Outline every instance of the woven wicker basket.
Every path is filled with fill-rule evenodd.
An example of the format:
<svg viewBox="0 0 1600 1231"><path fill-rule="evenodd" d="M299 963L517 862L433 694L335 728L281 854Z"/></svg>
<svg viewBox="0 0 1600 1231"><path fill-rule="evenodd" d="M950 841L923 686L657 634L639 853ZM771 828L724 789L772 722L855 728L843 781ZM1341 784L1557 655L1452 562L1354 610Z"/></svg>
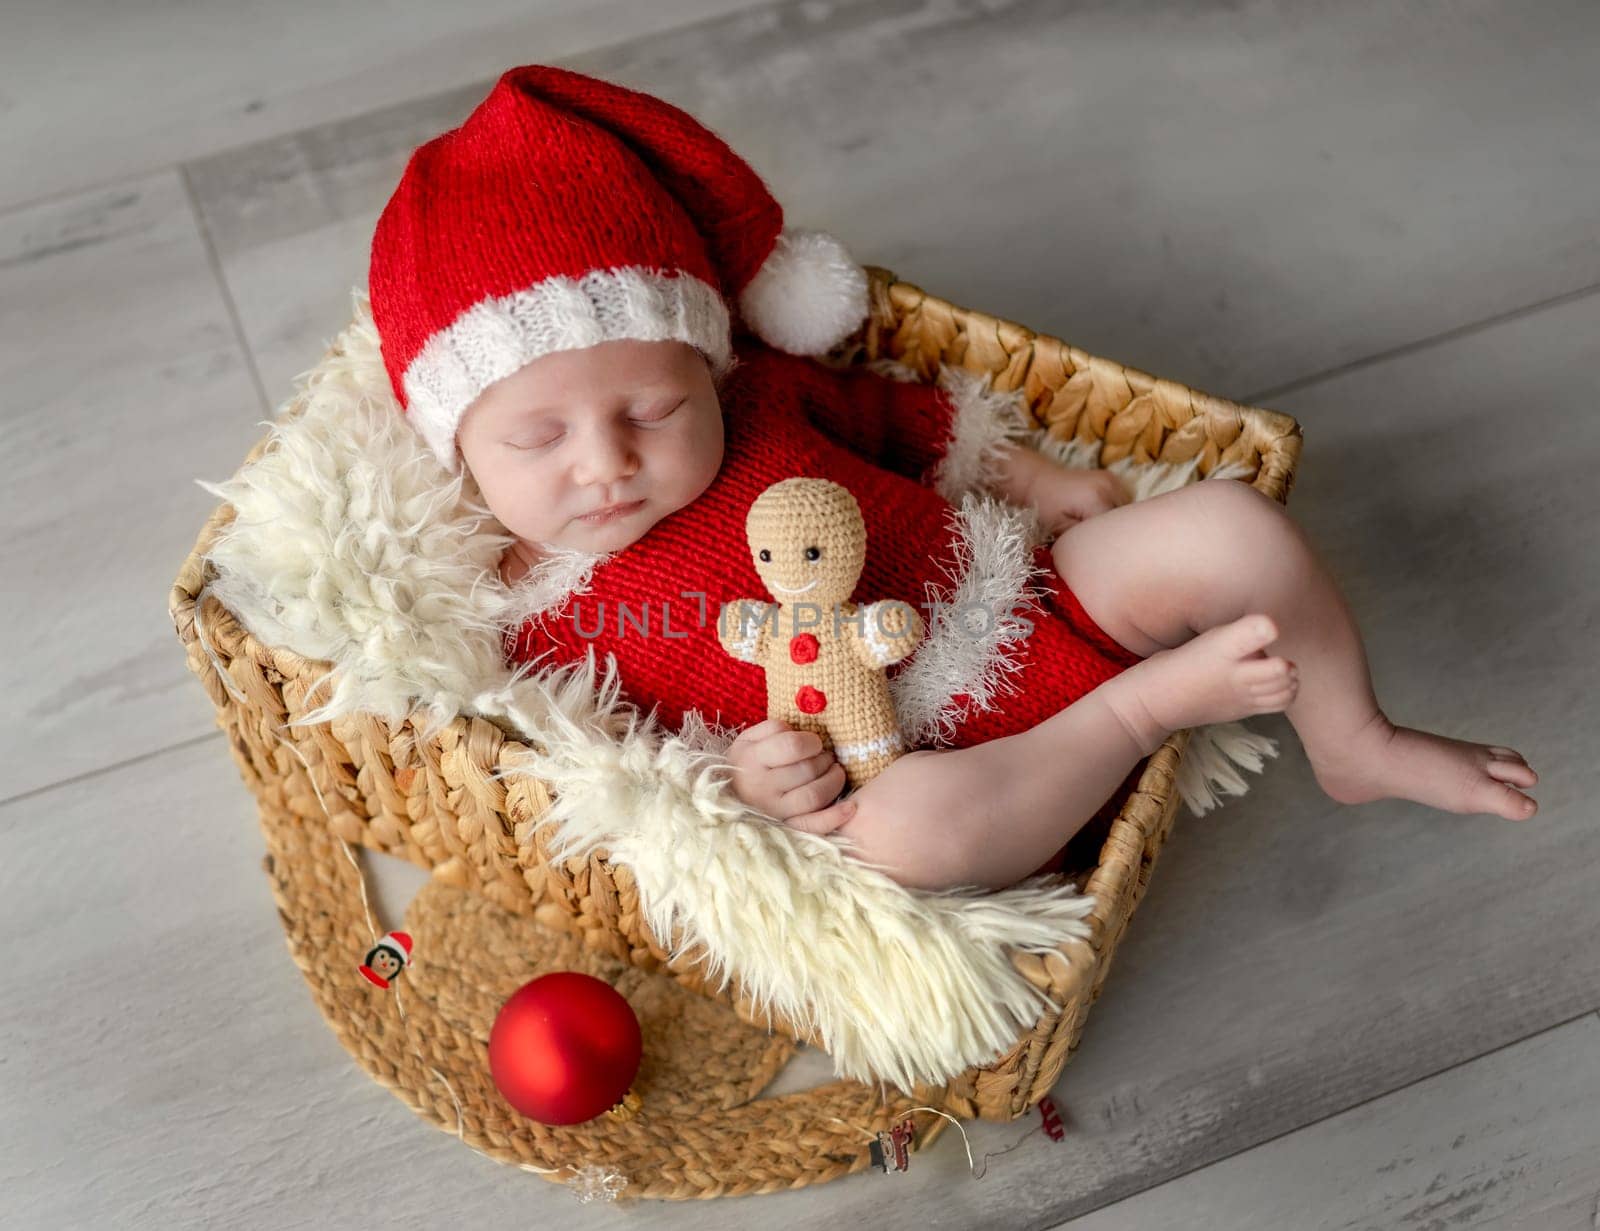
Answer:
<svg viewBox="0 0 1600 1231"><path fill-rule="evenodd" d="M629 870L607 864L604 849L587 858L552 862L541 820L552 797L536 779L493 776L530 753L499 725L461 717L432 739L364 714L314 726L282 727L327 698L308 689L330 666L255 640L214 596L197 610L196 597L213 574L203 555L234 511L224 503L209 518L170 593L170 611L192 669L211 696L241 772L258 801L269 875L290 947L330 1025L362 1066L421 1115L491 1156L564 1182L582 1162L599 1162L629 1178L623 1197L688 1198L783 1190L867 1169L869 1139L917 1106L940 1107L954 1117L1006 1121L1024 1114L1052 1088L1078 1039L1176 814L1175 775L1190 735L1179 731L1132 772L1117 795L1067 846L1061 872L1096 899L1091 940L1048 955L1014 955L1020 972L1064 1008L1036 1022L1001 1059L908 1099L849 1080L771 1098L758 1097L808 1034L754 1012L736 978L720 997L704 978L697 949L667 961L676 940L647 932ZM1101 461L1184 462L1198 455L1201 475L1225 461L1246 464L1258 489L1285 502L1302 442L1298 425L1288 416L1227 402L1092 356L1016 324L955 306L871 267L870 321L835 354L848 363L894 357L930 381L943 364L994 375L995 389L1023 389L1036 420L1061 439L1103 440ZM555 1129L523 1119L503 1104L487 1073L486 1038L499 1004L521 983L546 969L583 969L614 982L642 1017L647 1050L637 1083L645 1114ZM376 932L354 846L387 852L434 872L405 914L419 954L389 995L377 995L354 967ZM951 1121L919 1110L916 1146L934 1141Z"/></svg>

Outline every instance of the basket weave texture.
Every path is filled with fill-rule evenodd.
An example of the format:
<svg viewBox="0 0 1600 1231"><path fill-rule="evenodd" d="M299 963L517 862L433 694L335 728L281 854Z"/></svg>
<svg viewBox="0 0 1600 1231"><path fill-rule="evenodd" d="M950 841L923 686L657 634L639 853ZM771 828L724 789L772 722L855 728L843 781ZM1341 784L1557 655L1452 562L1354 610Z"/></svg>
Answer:
<svg viewBox="0 0 1600 1231"><path fill-rule="evenodd" d="M996 1060L938 1087L918 1086L913 1099L848 1080L763 1100L760 1095L800 1043L819 1045L804 1029L754 1010L736 978L719 993L693 948L669 961L679 939L649 933L629 869L609 864L603 849L583 858L551 859L543 818L552 796L536 778L495 776L533 753L491 720L463 716L426 741L420 728L362 713L310 726L284 726L328 699L311 687L330 665L257 641L216 597L195 601L214 572L204 555L234 511L222 503L208 520L172 588L168 606L191 668L209 693L241 774L258 801L268 874L291 951L328 1023L361 1066L422 1116L480 1151L561 1183L583 1162L599 1162L629 1177L624 1197L693 1198L777 1191L829 1180L869 1167L867 1139L925 1104L958 1117L1008 1121L1025 1113L1050 1091L1077 1042L1177 812L1175 776L1190 735L1179 731L1132 772L1122 791L1067 846L1061 874L1095 899L1090 940L1044 955L1013 953L1016 968L1057 1003ZM1258 490L1286 503L1300 450L1301 430L1291 417L1222 400L1096 357L1020 325L951 304L870 266L871 314L829 360L850 364L894 358L931 382L943 366L991 374L995 390L1022 389L1036 423L1058 439L1100 444L1099 462L1196 463L1202 476L1226 461L1246 465ZM604 1116L581 1126L550 1127L522 1119L502 1101L488 1076L486 1042L498 1005L529 977L553 969L581 969L613 982L640 1014L647 1050L637 1083L645 1111L628 1122ZM386 852L433 872L406 912L420 958L387 995L375 995L352 961L378 934L353 847ZM915 1111L918 1148L936 1139L951 1121Z"/></svg>

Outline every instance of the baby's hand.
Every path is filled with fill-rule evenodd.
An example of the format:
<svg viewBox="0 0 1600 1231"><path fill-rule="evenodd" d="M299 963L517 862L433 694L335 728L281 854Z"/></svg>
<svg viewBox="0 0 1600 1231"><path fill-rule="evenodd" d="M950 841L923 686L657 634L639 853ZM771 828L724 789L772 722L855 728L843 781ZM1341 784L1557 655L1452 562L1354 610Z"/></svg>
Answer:
<svg viewBox="0 0 1600 1231"><path fill-rule="evenodd" d="M1131 501L1132 495L1123 479L1114 472L1106 470L1085 470L1053 464L1035 477L1031 494L1041 525L1047 536L1054 538L1078 522Z"/></svg>
<svg viewBox="0 0 1600 1231"><path fill-rule="evenodd" d="M734 770L731 785L736 795L748 806L805 832L827 834L849 821L856 808L854 798L834 803L847 780L843 769L815 732L794 729L779 719L768 719L741 732L725 753Z"/></svg>

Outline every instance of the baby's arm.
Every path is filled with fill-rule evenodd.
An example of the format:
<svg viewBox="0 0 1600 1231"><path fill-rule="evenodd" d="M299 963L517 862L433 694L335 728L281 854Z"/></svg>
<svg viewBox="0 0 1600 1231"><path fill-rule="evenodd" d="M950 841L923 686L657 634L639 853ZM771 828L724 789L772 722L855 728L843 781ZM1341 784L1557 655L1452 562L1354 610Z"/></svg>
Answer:
<svg viewBox="0 0 1600 1231"><path fill-rule="evenodd" d="M1009 503L1035 510L1046 536L1053 539L1076 522L1130 501L1132 494L1123 479L1113 471L1065 467L1028 446L1007 443L1001 446L994 487Z"/></svg>
<svg viewBox="0 0 1600 1231"><path fill-rule="evenodd" d="M1052 538L1075 522L1129 501L1132 494L1114 472L1068 468L1041 454L1027 439L1037 427L1014 394L984 387L979 377L960 368L943 372L935 384L896 377L864 368L833 370L816 363L801 362L798 377L809 417L826 434L879 466L931 486L954 505L969 491L992 493L1017 506L1035 508L1046 533Z"/></svg>
<svg viewBox="0 0 1600 1231"><path fill-rule="evenodd" d="M883 372L865 366L837 370L812 362L801 362L796 377L810 421L829 437L884 469L927 485L957 505L966 491L994 491L1003 444L1022 441L1036 427L1016 395L984 388L982 378L961 368L943 371L934 383L911 379L909 369L895 367Z"/></svg>
<svg viewBox="0 0 1600 1231"><path fill-rule="evenodd" d="M816 732L793 729L779 719L768 719L741 732L725 754L734 771L731 784L735 794L749 807L806 832L826 834L848 821L857 808L853 798L833 803L846 783L845 772Z"/></svg>

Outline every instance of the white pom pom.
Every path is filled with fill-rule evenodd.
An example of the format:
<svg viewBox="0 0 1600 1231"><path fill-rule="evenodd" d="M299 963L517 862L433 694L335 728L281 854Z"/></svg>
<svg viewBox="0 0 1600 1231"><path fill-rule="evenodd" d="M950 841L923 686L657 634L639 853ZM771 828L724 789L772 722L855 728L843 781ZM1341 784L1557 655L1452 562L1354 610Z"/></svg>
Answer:
<svg viewBox="0 0 1600 1231"><path fill-rule="evenodd" d="M868 313L868 278L839 241L824 232L784 227L767 259L739 295L739 309L745 320L760 337L778 349L797 355L821 355L831 349L856 329Z"/></svg>

